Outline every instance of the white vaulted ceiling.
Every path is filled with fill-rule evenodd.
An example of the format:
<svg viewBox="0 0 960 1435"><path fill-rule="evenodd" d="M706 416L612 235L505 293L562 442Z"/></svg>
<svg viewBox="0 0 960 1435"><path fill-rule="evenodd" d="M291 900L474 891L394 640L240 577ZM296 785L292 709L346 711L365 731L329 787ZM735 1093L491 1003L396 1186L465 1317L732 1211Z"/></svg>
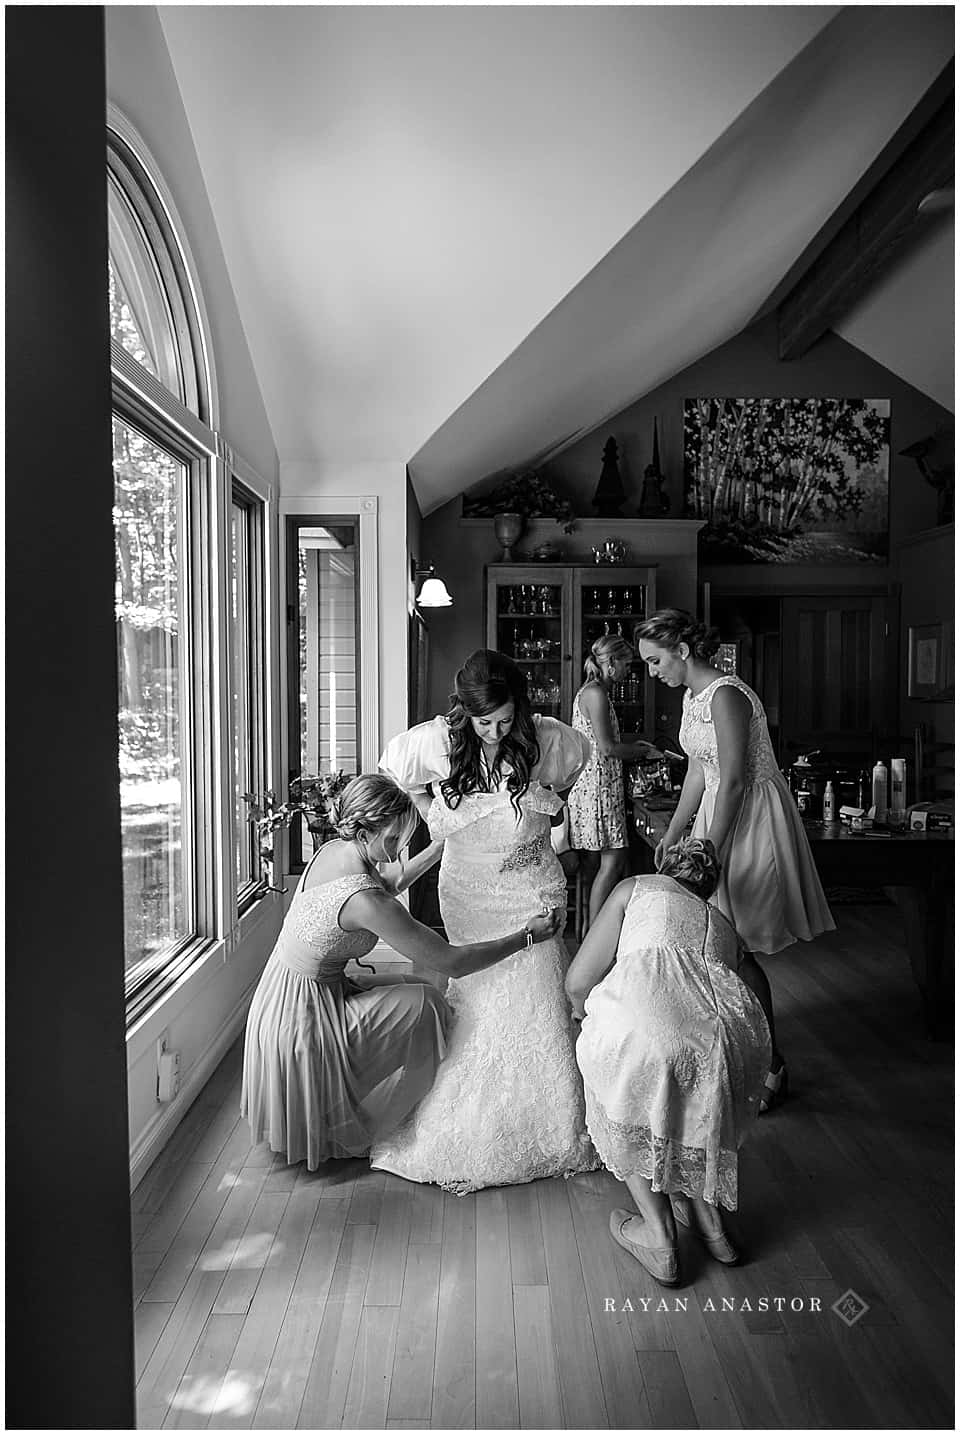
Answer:
<svg viewBox="0 0 960 1435"><path fill-rule="evenodd" d="M316 463L327 471L356 460L407 462L424 512L501 467L522 462L600 421L743 327L912 109L952 53L950 7L623 6L619 7L172 6L159 11L281 463Z"/></svg>

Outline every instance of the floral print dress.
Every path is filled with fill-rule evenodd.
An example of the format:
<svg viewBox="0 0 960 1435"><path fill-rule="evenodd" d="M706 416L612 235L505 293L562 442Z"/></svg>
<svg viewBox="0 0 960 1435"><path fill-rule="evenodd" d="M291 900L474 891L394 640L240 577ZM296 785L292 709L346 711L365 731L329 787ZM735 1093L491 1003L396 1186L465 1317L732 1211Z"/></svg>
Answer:
<svg viewBox="0 0 960 1435"><path fill-rule="evenodd" d="M596 737L589 719L579 703L587 683L577 693L573 704L572 727L586 737L590 744L590 759L568 796L570 846L575 849L598 851L626 848L628 844L625 804L623 762L619 757L601 755L598 749ZM614 739L620 741L620 730L615 710L602 684L596 684L602 691L608 705L610 724Z"/></svg>

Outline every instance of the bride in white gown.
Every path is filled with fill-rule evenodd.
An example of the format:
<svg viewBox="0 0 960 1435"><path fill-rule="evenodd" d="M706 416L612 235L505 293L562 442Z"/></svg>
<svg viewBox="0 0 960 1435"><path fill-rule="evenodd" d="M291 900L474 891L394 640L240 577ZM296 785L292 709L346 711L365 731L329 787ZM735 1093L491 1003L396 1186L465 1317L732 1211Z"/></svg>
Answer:
<svg viewBox="0 0 960 1435"><path fill-rule="evenodd" d="M439 878L439 900L448 938L453 944L494 938L516 927L519 913L528 916L533 902L547 909L566 903L565 877L550 843L550 818L562 810L561 794L571 786L590 754L582 737L563 723L531 713L522 671L502 654L480 649L459 670L452 710L390 741L380 767L417 798L434 839L445 839ZM445 995L456 1016L447 1052L430 1091L403 1125L371 1149L371 1165L415 1181L436 1183L456 1193L594 1168L598 1163L585 1129L582 1085L574 1054L574 1036L563 984L568 959L561 939L556 937L506 959L494 968L449 982Z"/></svg>

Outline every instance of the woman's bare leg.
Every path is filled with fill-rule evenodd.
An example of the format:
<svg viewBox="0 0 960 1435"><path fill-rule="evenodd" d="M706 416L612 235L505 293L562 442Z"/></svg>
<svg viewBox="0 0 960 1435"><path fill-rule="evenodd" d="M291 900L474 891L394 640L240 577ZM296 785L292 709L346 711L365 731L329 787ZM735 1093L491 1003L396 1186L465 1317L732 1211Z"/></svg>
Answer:
<svg viewBox="0 0 960 1435"><path fill-rule="evenodd" d="M599 868L590 888L588 912L588 926L593 924L611 891L626 873L627 859L627 848L602 850L599 855Z"/></svg>
<svg viewBox="0 0 960 1435"><path fill-rule="evenodd" d="M763 1010L769 1027L772 1047L771 1058L771 1071L778 1072L784 1063L782 1054L777 1046L770 984L754 953L746 953L742 959L739 969L739 975L757 999Z"/></svg>
<svg viewBox="0 0 960 1435"><path fill-rule="evenodd" d="M638 1175L626 1177L626 1184L643 1220L642 1231L630 1230L631 1238L638 1240L640 1244L655 1247L674 1244L678 1238L668 1195L652 1191L650 1181Z"/></svg>

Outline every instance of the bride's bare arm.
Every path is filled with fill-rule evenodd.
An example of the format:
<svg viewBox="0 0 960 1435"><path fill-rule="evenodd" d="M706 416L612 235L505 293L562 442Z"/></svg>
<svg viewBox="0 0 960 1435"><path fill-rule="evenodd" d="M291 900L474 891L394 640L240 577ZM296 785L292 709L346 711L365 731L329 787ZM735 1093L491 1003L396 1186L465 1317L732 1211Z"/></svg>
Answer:
<svg viewBox="0 0 960 1435"><path fill-rule="evenodd" d="M440 858L444 845L442 839L432 843L402 864L398 863L381 868L380 875L386 891L392 895L398 895L407 889L415 881L436 864Z"/></svg>
<svg viewBox="0 0 960 1435"><path fill-rule="evenodd" d="M609 971L615 960L625 908L633 892L636 879L631 877L620 882L611 892L569 967L565 981L565 987L575 1018L581 1020L584 1014L584 1001L591 990Z"/></svg>

